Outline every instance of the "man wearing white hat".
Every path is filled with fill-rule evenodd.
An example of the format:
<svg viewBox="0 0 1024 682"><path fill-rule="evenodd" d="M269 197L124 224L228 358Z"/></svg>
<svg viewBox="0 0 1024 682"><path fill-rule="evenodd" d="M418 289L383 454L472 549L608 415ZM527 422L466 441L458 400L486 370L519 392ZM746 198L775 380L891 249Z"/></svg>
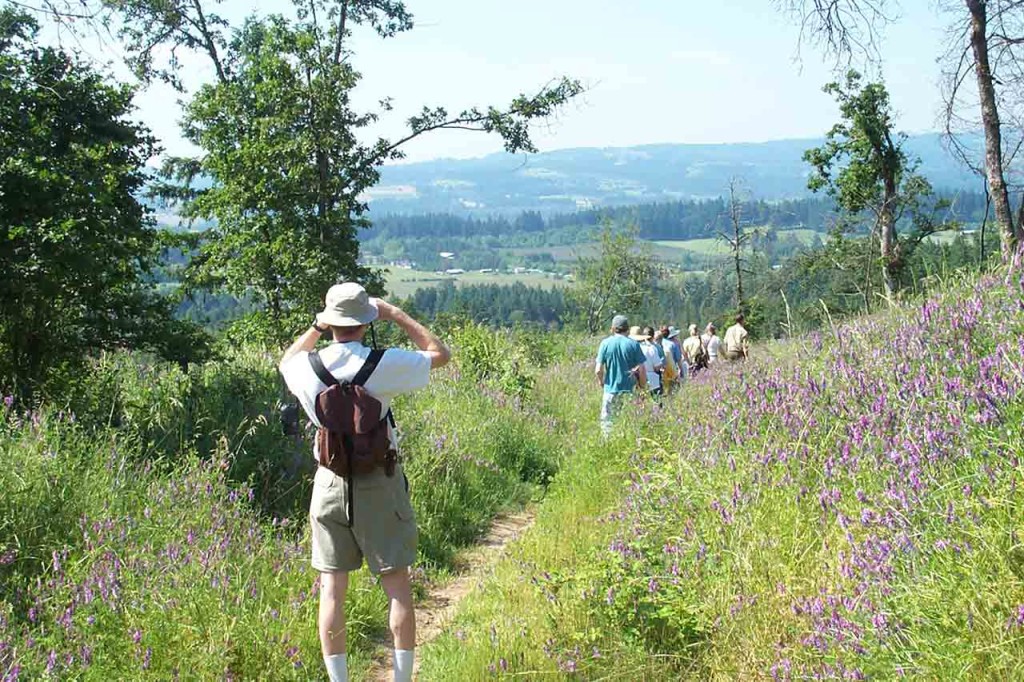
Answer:
<svg viewBox="0 0 1024 682"><path fill-rule="evenodd" d="M344 605L349 573L361 567L364 557L371 572L378 576L390 602L389 624L394 640L394 681L404 682L412 679L415 642L415 623L409 569L416 559L417 530L405 477L399 462L390 473L381 468L371 473L343 478L324 466L318 466L310 507L313 567L322 574L318 625L324 660L331 682L345 682L348 678ZM287 384L313 423L320 427L316 409L317 397L328 388L311 357L317 355L322 366L336 381L362 385L367 393L381 403L381 415L387 415L393 397L427 386L430 370L447 364L451 352L435 335L400 309L379 299L370 298L362 285L350 282L332 286L326 294L325 310L316 315L314 323L285 352L278 366ZM408 335L419 351L393 349L375 353L362 343L369 324L376 320L391 320ZM334 342L317 353L316 344L325 333L331 333ZM397 451L397 441L393 428L386 426L393 450ZM372 368L367 376L364 363Z"/></svg>

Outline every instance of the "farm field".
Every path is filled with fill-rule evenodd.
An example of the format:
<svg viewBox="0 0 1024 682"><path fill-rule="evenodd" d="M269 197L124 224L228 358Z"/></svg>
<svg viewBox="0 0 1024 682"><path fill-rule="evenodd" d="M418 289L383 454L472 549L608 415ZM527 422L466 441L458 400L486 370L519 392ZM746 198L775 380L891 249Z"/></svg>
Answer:
<svg viewBox="0 0 1024 682"><path fill-rule="evenodd" d="M510 249L506 250L511 254L521 256L540 254L550 254L557 262L570 263L575 261L582 257L596 257L599 253L599 244L595 242L586 242L578 244L549 247L529 247ZM705 240L689 240L691 241L667 242L645 241L657 258L669 262L681 259L689 249L684 246L692 241L700 242Z"/></svg>
<svg viewBox="0 0 1024 682"><path fill-rule="evenodd" d="M648 241L655 255L664 260L678 259L683 251L706 256L725 255L728 249L715 235L703 238L684 240L660 240ZM580 256L592 256L597 254L598 248L594 242L579 244L550 247L529 247L508 249L508 252L517 255L526 255L546 253L551 254L556 261L574 261ZM808 229L778 230L779 237L796 237L805 244L811 244L815 236L824 240L827 235L817 231Z"/></svg>
<svg viewBox="0 0 1024 682"><path fill-rule="evenodd" d="M533 287L549 288L555 286L567 286L570 282L547 274L529 273L514 274L505 272L481 273L471 271L461 275L447 275L413 269L385 268L390 295L406 298L420 288L437 286L448 281L458 284L512 284L517 282ZM718 258L728 255L728 247L715 237L697 239L650 241L643 242L649 247L656 258L667 263L684 263L688 272L703 272L714 267ZM509 255L520 256L547 254L560 264L568 265L583 257L591 258L599 255L599 246L595 241L576 244L547 247L528 247L504 249ZM816 236L824 238L822 234L812 230L798 229L778 232L780 236L786 235L798 237L804 244L810 244Z"/></svg>
<svg viewBox="0 0 1024 682"><path fill-rule="evenodd" d="M698 239L686 240L660 240L653 243L666 248L687 250L704 255L726 255L729 247L716 237ZM797 238L805 245L811 245L816 237L823 240L827 238L826 234L815 230L805 229L794 229L792 230L781 230L776 233L781 238Z"/></svg>
<svg viewBox="0 0 1024 682"><path fill-rule="evenodd" d="M500 272L489 273L469 272L457 275L448 275L411 269L389 267L385 269L388 292L390 296L402 298L412 295L417 289L438 286L446 282L452 282L457 285L488 284L510 285L518 282L528 286L548 289L554 287L566 287L571 283L564 279L545 274L533 273L525 273L516 274Z"/></svg>

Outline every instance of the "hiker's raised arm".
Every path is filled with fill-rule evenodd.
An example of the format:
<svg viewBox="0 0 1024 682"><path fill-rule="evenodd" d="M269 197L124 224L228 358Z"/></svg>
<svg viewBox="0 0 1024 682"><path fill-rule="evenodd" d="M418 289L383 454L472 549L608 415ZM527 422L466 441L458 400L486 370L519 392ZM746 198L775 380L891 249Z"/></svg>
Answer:
<svg viewBox="0 0 1024 682"><path fill-rule="evenodd" d="M442 367L450 361L451 353L447 346L435 335L424 326L399 308L380 299L373 299L373 303L377 306L380 320L389 320L395 322L418 348L431 358L431 369Z"/></svg>
<svg viewBox="0 0 1024 682"><path fill-rule="evenodd" d="M322 332L314 326L310 326L284 353L279 362L279 369L283 368L288 361L299 352L307 352L313 350L322 334Z"/></svg>

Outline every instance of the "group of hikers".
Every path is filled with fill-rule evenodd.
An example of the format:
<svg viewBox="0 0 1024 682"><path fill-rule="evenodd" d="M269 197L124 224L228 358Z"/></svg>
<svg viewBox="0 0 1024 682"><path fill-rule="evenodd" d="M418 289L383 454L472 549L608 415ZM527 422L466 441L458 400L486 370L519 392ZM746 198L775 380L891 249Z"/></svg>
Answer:
<svg viewBox="0 0 1024 682"><path fill-rule="evenodd" d="M319 633L324 663L331 682L344 682L349 678L344 604L350 574L365 562L388 596L394 682L408 682L413 676L416 636L410 569L416 558L418 532L409 489L398 451L398 440L390 405L395 397L427 386L431 371L448 363L451 355L443 341L397 306L370 297L361 285L349 282L332 286L325 295L325 308L281 356L279 372L317 430L312 453L317 464L309 512L311 531L311 565L320 575ZM722 360L735 361L747 358L747 335L742 314L720 340L712 323L701 336L696 325L690 325L688 337L681 341L676 327L630 327L627 317L617 314L612 321L612 334L601 343L595 370L604 388L600 422L606 433L621 400L639 387L657 398L678 391L690 377ZM364 345L364 338L374 320L390 320L406 334L418 350L380 349ZM318 343L328 333L333 343L318 349Z"/></svg>
<svg viewBox="0 0 1024 682"><path fill-rule="evenodd" d="M615 414L624 400L638 388L657 400L680 389L689 378L721 361L744 361L748 354L748 335L743 314L738 314L733 325L727 329L724 338L720 338L713 322L707 325L703 334L699 333L697 324L689 324L687 337L680 342L680 330L673 326L631 326L625 315L614 315L611 327L611 335L601 342L596 359L595 371L603 390L600 420L602 430L606 435L610 432Z"/></svg>

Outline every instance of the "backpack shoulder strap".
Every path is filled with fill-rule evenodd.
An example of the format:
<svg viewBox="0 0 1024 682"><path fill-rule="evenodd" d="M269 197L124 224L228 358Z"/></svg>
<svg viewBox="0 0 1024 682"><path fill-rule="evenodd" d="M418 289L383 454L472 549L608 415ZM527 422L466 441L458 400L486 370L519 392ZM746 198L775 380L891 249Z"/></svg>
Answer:
<svg viewBox="0 0 1024 682"><path fill-rule="evenodd" d="M322 383L329 387L339 384L338 380L326 369L319 355L318 351L314 350L308 353L308 360L313 370Z"/></svg>
<svg viewBox="0 0 1024 682"><path fill-rule="evenodd" d="M368 380L376 368L385 353L385 349L373 349L358 372L353 378L350 383L356 386L364 386L366 381Z"/></svg>

